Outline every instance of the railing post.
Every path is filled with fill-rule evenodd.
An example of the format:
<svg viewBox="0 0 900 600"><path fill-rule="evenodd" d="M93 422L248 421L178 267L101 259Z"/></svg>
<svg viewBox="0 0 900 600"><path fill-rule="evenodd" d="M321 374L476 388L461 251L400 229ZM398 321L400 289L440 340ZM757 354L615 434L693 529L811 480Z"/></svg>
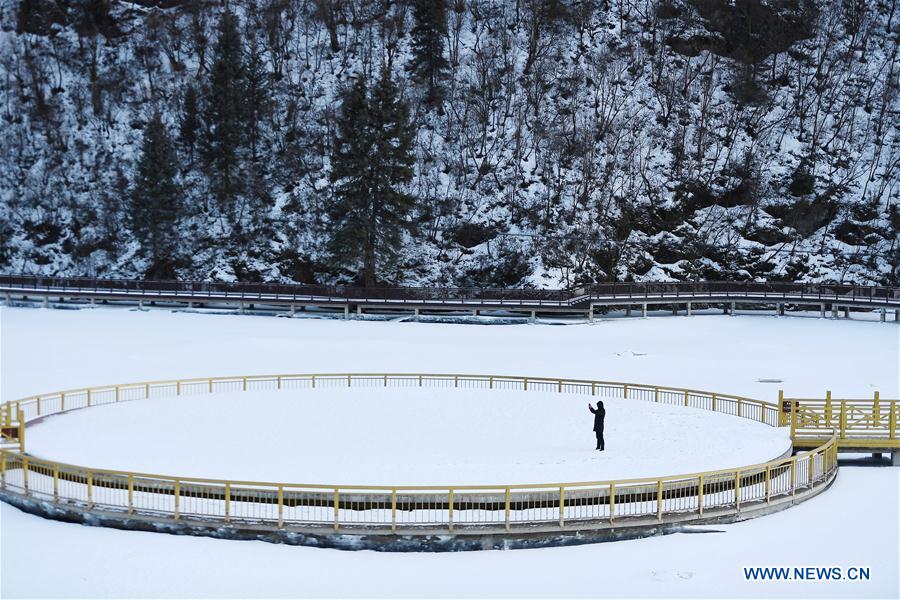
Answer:
<svg viewBox="0 0 900 600"><path fill-rule="evenodd" d="M795 438L797 427L797 422L798 418L797 411L798 408L796 400L791 400L790 403L791 409L791 413L790 417L791 421L791 437L793 441Z"/></svg>
<svg viewBox="0 0 900 600"><path fill-rule="evenodd" d="M510 530L510 488L505 488L505 526L506 530Z"/></svg>
<svg viewBox="0 0 900 600"><path fill-rule="evenodd" d="M224 519L227 524L230 520L231 486L230 482L225 482L225 494Z"/></svg>
<svg viewBox="0 0 900 600"><path fill-rule="evenodd" d="M814 478L815 453L808 453L807 456L808 483L808 488L812 490Z"/></svg>
<svg viewBox="0 0 900 600"><path fill-rule="evenodd" d="M90 510L93 508L93 472L88 469L87 476L87 509Z"/></svg>
<svg viewBox="0 0 900 600"><path fill-rule="evenodd" d="M609 517L611 524L615 517L615 483L611 483L609 487Z"/></svg>
<svg viewBox="0 0 900 600"><path fill-rule="evenodd" d="M86 388L87 399L87 407L90 407L91 405L92 392L90 388Z"/></svg>
<svg viewBox="0 0 900 600"><path fill-rule="evenodd" d="M661 479L657 481L657 517L658 521L661 521L662 517L663 487L663 484Z"/></svg>
<svg viewBox="0 0 900 600"><path fill-rule="evenodd" d="M830 390L826 391L825 410L825 426L830 428L832 421L832 395Z"/></svg>
<svg viewBox="0 0 900 600"><path fill-rule="evenodd" d="M127 495L128 513L129 515L133 513L133 500L134 486L133 475L129 473L127 477Z"/></svg>
<svg viewBox="0 0 900 600"><path fill-rule="evenodd" d="M120 396L120 388L117 384L115 387L115 402L119 402Z"/></svg>
<svg viewBox="0 0 900 600"><path fill-rule="evenodd" d="M623 384L623 398L626 399L627 399L628 395L628 384Z"/></svg>
<svg viewBox="0 0 900 600"><path fill-rule="evenodd" d="M716 412L717 410L717 395L718 394L714 393L711 396L711 411Z"/></svg>
<svg viewBox="0 0 900 600"><path fill-rule="evenodd" d="M246 392L247 390L247 377L245 376L243 377L242 378L242 391Z"/></svg>
<svg viewBox="0 0 900 600"><path fill-rule="evenodd" d="M684 406L687 407L688 407L689 403L689 392L690 391L686 390L684 392Z"/></svg>
<svg viewBox="0 0 900 600"><path fill-rule="evenodd" d="M896 435L896 430L897 420L896 413L897 413L895 400L890 402L889 427L889 439L895 439Z"/></svg>
<svg viewBox="0 0 900 600"><path fill-rule="evenodd" d="M339 527L339 490L336 488L334 491L333 505L334 513L334 531L338 531Z"/></svg>
<svg viewBox="0 0 900 600"><path fill-rule="evenodd" d="M212 393L213 391L213 380L210 378L208 381L208 389L209 393Z"/></svg>
<svg viewBox="0 0 900 600"><path fill-rule="evenodd" d="M283 486L278 486L277 492L278 510L278 529L282 528L284 524L283 514L284 500Z"/></svg>
<svg viewBox="0 0 900 600"><path fill-rule="evenodd" d="M24 491L26 496L29 495L28 470L28 457L22 457L23 473L23 485Z"/></svg>
<svg viewBox="0 0 900 600"><path fill-rule="evenodd" d="M840 418L839 422L840 428L840 439L845 439L846 435L846 416L846 401L841 399L840 406Z"/></svg>
<svg viewBox="0 0 900 600"><path fill-rule="evenodd" d="M558 393L562 393L563 382L562 379L559 379L558 382Z"/></svg>
<svg viewBox="0 0 900 600"><path fill-rule="evenodd" d="M873 410L872 427L877 429L880 425L880 392L875 390L874 395Z"/></svg>
<svg viewBox="0 0 900 600"><path fill-rule="evenodd" d="M742 417L742 400L740 396L738 396L737 401L737 415L738 417Z"/></svg>
<svg viewBox="0 0 900 600"><path fill-rule="evenodd" d="M396 532L396 521L397 499L397 490L392 488L391 497L391 530Z"/></svg>
<svg viewBox="0 0 900 600"><path fill-rule="evenodd" d="M658 386L654 386L654 401L658 403L659 399L660 391Z"/></svg>
<svg viewBox="0 0 900 600"><path fill-rule="evenodd" d="M40 396L36 396L36 412L39 417L41 414L41 400Z"/></svg>
<svg viewBox="0 0 900 600"><path fill-rule="evenodd" d="M316 387L316 377L317 376L313 375L311 377L311 387L314 388Z"/></svg>
<svg viewBox="0 0 900 600"><path fill-rule="evenodd" d="M352 375L348 374L347 377L347 383L348 387L352 387Z"/></svg>
<svg viewBox="0 0 900 600"><path fill-rule="evenodd" d="M386 387L388 386L388 378L387 374L384 374L383 377L383 386Z"/></svg>
<svg viewBox="0 0 900 600"><path fill-rule="evenodd" d="M277 375L276 381L277 389L280 390L281 390L282 386L282 379L280 375L278 377Z"/></svg>
<svg viewBox="0 0 900 600"><path fill-rule="evenodd" d="M150 384L148 383L146 384L145 385L145 396L148 400L150 397Z"/></svg>
<svg viewBox="0 0 900 600"><path fill-rule="evenodd" d="M418 378L418 386L421 387L423 386L423 379L422 375L419 375Z"/></svg>
<svg viewBox="0 0 900 600"><path fill-rule="evenodd" d="M591 395L594 396L596 395L596 382L591 382Z"/></svg>
<svg viewBox="0 0 900 600"><path fill-rule="evenodd" d="M765 499L767 504L770 504L771 500L770 491L770 465L767 464L765 468Z"/></svg>
<svg viewBox="0 0 900 600"><path fill-rule="evenodd" d="M60 412L64 412L65 410L65 392L61 392L60 395Z"/></svg>
<svg viewBox="0 0 900 600"><path fill-rule="evenodd" d="M58 502L59 499L58 494L58 483L59 479L58 468L58 464L54 463L53 468L53 496L54 502Z"/></svg>
<svg viewBox="0 0 900 600"><path fill-rule="evenodd" d="M454 375L454 388L457 388L459 383L459 380L458 375ZM527 379L526 381L526 391L527 389Z"/></svg>
<svg viewBox="0 0 900 600"><path fill-rule="evenodd" d="M4 450L0 450L0 488L6 489L6 468L7 452L4 448Z"/></svg>
<svg viewBox="0 0 900 600"><path fill-rule="evenodd" d="M791 458L790 466L791 468L791 491L792 497L796 492L796 456Z"/></svg>
<svg viewBox="0 0 900 600"><path fill-rule="evenodd" d="M698 476L698 503L699 515L703 516L703 491L704 487L703 482L703 476L702 474Z"/></svg>
<svg viewBox="0 0 900 600"><path fill-rule="evenodd" d="M564 511L565 507L564 503L565 497L565 489L562 485L559 490L559 524L560 528L564 528Z"/></svg>
<svg viewBox="0 0 900 600"><path fill-rule="evenodd" d="M735 504L736 510L740 511L740 470L737 470L735 474L735 482L734 486L735 494Z"/></svg>
<svg viewBox="0 0 900 600"><path fill-rule="evenodd" d="M178 380L176 382L176 395L179 396L181 395L181 382L182 381Z"/></svg>
<svg viewBox="0 0 900 600"><path fill-rule="evenodd" d="M174 517L177 522L180 517L180 481L176 479L174 482Z"/></svg>
<svg viewBox="0 0 900 600"><path fill-rule="evenodd" d="M493 389L493 376L489 376L489 389Z"/></svg>
<svg viewBox="0 0 900 600"><path fill-rule="evenodd" d="M449 490L449 502L448 519L449 531L453 531L454 504L454 491L451 487Z"/></svg>
<svg viewBox="0 0 900 600"><path fill-rule="evenodd" d="M784 404L784 393L783 389L779 389L778 396L778 409L777 407L778 415L778 427L785 425L786 417L783 410Z"/></svg>

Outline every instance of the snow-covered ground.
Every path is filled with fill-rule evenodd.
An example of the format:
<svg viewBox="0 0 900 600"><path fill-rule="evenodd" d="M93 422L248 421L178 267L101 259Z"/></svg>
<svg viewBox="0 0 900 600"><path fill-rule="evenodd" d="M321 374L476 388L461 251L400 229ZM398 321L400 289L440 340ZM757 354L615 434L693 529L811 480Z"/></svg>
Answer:
<svg viewBox="0 0 900 600"><path fill-rule="evenodd" d="M633 400L605 399L607 413L606 452L594 451L593 418L586 405L591 396L524 391L409 388L344 388L239 392L146 400L99 406L50 417L28 430L28 450L33 454L66 462L114 469L212 478L301 483L381 485L519 484L570 481L592 481L670 475L753 464L777 458L790 448L789 431L711 411Z"/></svg>
<svg viewBox="0 0 900 600"><path fill-rule="evenodd" d="M4 504L0 513L0 595L71 597L205 596L582 597L613 596L898 597L900 469L843 467L833 488L800 506L741 524L712 527L720 533L667 536L633 541L565 548L449 554L392 554L338 551L116 531L56 523L23 514ZM0 307L2 399L71 387L147 379L249 373L353 371L448 371L584 377L666 384L735 393L773 400L780 385L789 395L815 396L831 388L836 395L866 397L880 389L883 398L898 397L900 328L893 324L750 316L706 316L600 321L592 325L533 325L485 326L285 319L106 309L67 311ZM869 566L870 581L747 582L742 572L744 566ZM322 427L340 446L345 423ZM782 379L783 383L762 383L760 379Z"/></svg>

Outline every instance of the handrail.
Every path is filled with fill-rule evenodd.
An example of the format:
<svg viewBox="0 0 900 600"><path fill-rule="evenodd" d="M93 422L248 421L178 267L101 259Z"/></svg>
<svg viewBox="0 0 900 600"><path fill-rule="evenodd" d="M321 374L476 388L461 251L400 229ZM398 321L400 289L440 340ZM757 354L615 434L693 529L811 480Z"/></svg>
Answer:
<svg viewBox="0 0 900 600"><path fill-rule="evenodd" d="M472 502L491 512L505 503L505 521L491 516L481 524L509 526L536 522L529 512L538 501L532 495L550 493L556 500L540 499L541 507L558 511L559 522L583 522L586 518L573 507L591 505L590 518L622 518L642 515L661 516L683 512L682 502L697 502L701 515L733 497L734 511L740 511L743 490L745 503L758 500L764 483L766 504L774 495L795 494L799 483L811 490L816 482L828 482L836 469L836 433L814 450L789 457L732 468L664 476L610 480L521 484L464 485L350 485L249 481L157 474L83 466L34 457L22 451L2 449L2 489L93 508L98 506L177 519L191 513L206 519L242 520L234 511L237 502L249 503L265 513L277 501L278 513L262 520L302 525L323 524L322 516L284 515L285 510L331 511L326 521L336 529L387 524L378 511L391 503L391 529L422 526L415 515L421 504L450 511L433 524L462 527L467 524L453 521L454 510L462 514ZM191 378L80 388L13 400L0 404L0 419L15 412L28 420L97 404L164 396L175 387L176 394L219 392L238 383L241 391L260 390L259 383L276 384L283 390L293 384L356 384L375 381L381 384L480 384L487 388L553 391L648 400L704 408L777 426L784 424L779 407L768 402L724 394L672 387L581 379L495 375L400 373L323 373ZM135 494L157 498L151 507L142 507ZM644 498L655 493L656 509L648 512ZM191 509L178 503L203 502L203 508ZM366 514L362 521L344 514ZM67 483L66 492L60 492L60 480ZM184 389L199 385L203 391Z"/></svg>
<svg viewBox="0 0 900 600"><path fill-rule="evenodd" d="M195 281L168 281L85 278L27 275L0 274L0 290L27 289L43 292L66 290L78 293L136 293L162 295L168 294L200 298L234 294L240 298L248 300L270 297L289 299L314 297L327 302L363 303L428 302L451 305L454 301L478 301L498 306L520 306L525 303L561 307L570 307L601 299L664 299L672 296L733 297L788 299L802 298L863 304L875 302L900 305L900 288L833 283L802 283L771 281L689 282L619 282L591 284L578 289L500 288L466 287L419 287L403 286L368 288L340 285Z"/></svg>

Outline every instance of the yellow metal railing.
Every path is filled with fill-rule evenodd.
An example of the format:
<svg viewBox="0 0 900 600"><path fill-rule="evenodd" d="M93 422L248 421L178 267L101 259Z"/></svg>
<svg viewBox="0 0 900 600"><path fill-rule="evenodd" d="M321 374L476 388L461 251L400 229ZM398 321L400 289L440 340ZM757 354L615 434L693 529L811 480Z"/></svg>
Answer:
<svg viewBox="0 0 900 600"><path fill-rule="evenodd" d="M790 407L790 422L792 439L796 443L813 445L830 436L833 430L836 434L838 445L848 447L900 448L900 401L880 398L879 392L875 392L873 399L843 399L833 398L830 390L824 399L802 398L784 398Z"/></svg>
<svg viewBox="0 0 900 600"><path fill-rule="evenodd" d="M402 530L474 528L509 529L518 526L611 526L622 522L674 520L745 513L821 489L831 481L837 469L835 436L814 450L774 461L730 469L669 476L608 481L526 484L422 486L361 486L242 481L164 475L91 468L32 457L20 451L1 450L2 489L46 501L92 510L136 514L179 521L185 519L227 523L260 523L282 527L319 527L343 529ZM777 426L780 421L777 405L732 395L650 385L555 378L448 374L366 374L244 376L158 381L71 390L6 403L5 410L21 411L26 419L98 404L164 396L227 391L337 387L444 387L533 390L646 400L715 410Z"/></svg>

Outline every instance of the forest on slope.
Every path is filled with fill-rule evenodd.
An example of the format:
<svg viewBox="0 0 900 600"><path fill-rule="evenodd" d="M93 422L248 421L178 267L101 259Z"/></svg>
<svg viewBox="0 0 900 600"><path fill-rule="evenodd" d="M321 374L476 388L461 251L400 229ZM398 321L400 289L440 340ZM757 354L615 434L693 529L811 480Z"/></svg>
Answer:
<svg viewBox="0 0 900 600"><path fill-rule="evenodd" d="M615 280L765 279L900 284L900 0L135 0L13 0L0 7L0 271L38 274L257 281L560 287Z"/></svg>

